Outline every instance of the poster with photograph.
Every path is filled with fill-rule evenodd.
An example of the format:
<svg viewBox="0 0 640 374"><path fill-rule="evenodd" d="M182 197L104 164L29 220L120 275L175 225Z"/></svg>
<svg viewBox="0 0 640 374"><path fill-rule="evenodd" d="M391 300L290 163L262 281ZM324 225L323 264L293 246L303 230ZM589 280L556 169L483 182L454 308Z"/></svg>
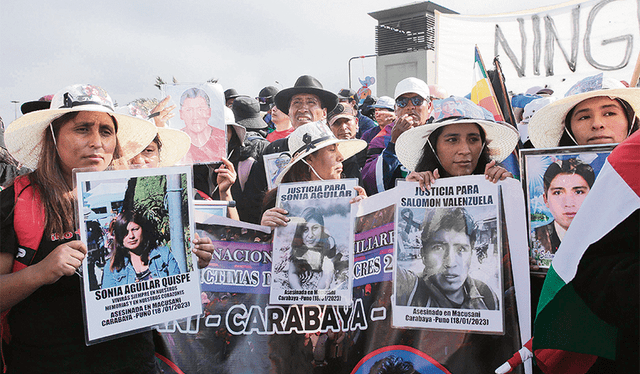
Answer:
<svg viewBox="0 0 640 374"><path fill-rule="evenodd" d="M95 172L76 172L75 177L77 192L81 240L87 245L88 253L82 265L86 339L88 344L104 341L164 322L202 313L200 298L200 283L196 256L191 253L193 227L191 170L189 166L178 167Z"/></svg>
<svg viewBox="0 0 640 374"><path fill-rule="evenodd" d="M270 227L262 226L238 221L224 217L213 216L203 221L196 221L196 231L200 237L210 237L214 246L214 251L212 259L206 268L201 269L201 283L202 291L259 294L268 294L270 289L272 260L271 231Z"/></svg>
<svg viewBox="0 0 640 374"><path fill-rule="evenodd" d="M227 155L227 148L226 127L224 117L224 96L222 88L219 84L208 83L200 84L166 84L162 86L163 97L172 96L167 106L175 105L175 109L171 112L175 115L169 122L169 127L183 131L191 137L191 147L179 164L188 164L218 162Z"/></svg>
<svg viewBox="0 0 640 374"><path fill-rule="evenodd" d="M353 246L353 221L350 200L358 194L354 189L357 184L357 179L347 179L313 182L287 183L279 185L276 205L288 211L289 222L287 226L274 229L272 278L270 300L274 304L350 305L351 301Z"/></svg>
<svg viewBox="0 0 640 374"><path fill-rule="evenodd" d="M389 191L384 191L361 201L356 206L354 241L354 279L353 283L354 293L358 286L392 280L393 272L393 259L395 214L394 193Z"/></svg>
<svg viewBox="0 0 640 374"><path fill-rule="evenodd" d="M502 262L498 186L488 181L482 176L466 176L436 180L429 190L422 191L417 182L399 182L396 189L396 264L394 278L394 295L393 324L397 327L422 328L471 331L498 334L503 333Z"/></svg>
<svg viewBox="0 0 640 374"><path fill-rule="evenodd" d="M529 238L530 258L541 268L541 272L545 272L549 267L565 233L592 186L607 157L616 145L601 145L599 146L586 146L564 147L545 149L527 149L521 150L521 173L525 191L527 211L527 220L529 231Z"/></svg>
<svg viewBox="0 0 640 374"><path fill-rule="evenodd" d="M278 176L286 166L291 158L290 152L280 152L271 154L263 155L265 171L267 179L268 185L268 190L272 189L276 187L275 181Z"/></svg>

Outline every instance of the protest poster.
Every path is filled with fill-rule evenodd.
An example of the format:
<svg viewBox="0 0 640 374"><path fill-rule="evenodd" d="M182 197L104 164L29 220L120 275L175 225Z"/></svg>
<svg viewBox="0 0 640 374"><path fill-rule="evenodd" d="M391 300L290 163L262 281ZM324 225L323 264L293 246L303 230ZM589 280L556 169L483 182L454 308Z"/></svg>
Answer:
<svg viewBox="0 0 640 374"><path fill-rule="evenodd" d="M256 294L268 294L270 289L270 276L272 260L271 255L271 244L269 240L271 236L271 228L234 220L224 217L212 216L207 219L196 223L196 231L200 237L209 237L212 241L214 248L212 259L207 267L201 270L201 279L202 291Z"/></svg>
<svg viewBox="0 0 640 374"><path fill-rule="evenodd" d="M504 333L502 289L502 265L501 226L498 221L499 205L498 186L481 177L439 179L427 190L422 190L416 182L399 182L396 188L396 265L394 274L395 296L393 314L393 326L403 327L471 331L498 334Z"/></svg>
<svg viewBox="0 0 640 374"><path fill-rule="evenodd" d="M358 182L354 179L280 184L275 205L288 211L289 222L287 226L274 229L272 278L270 300L271 304L307 304L330 305L349 305L351 301L353 246L353 223L350 200L356 196L354 188Z"/></svg>
<svg viewBox="0 0 640 374"><path fill-rule="evenodd" d="M522 183L510 177L498 183L502 190L501 232L504 311L504 335L492 335L474 332L393 327L392 320L393 281L387 272L354 279L353 300L350 305L270 305L268 295L227 292L203 292L204 316L170 323L160 330L166 358L172 362L172 368L178 368L184 373L240 372L289 374L294 373L368 373L386 363L399 363L406 367L410 365L424 373L480 374L492 372L514 354L531 336L529 273L518 269L528 269L528 248ZM357 212L355 232L364 234L353 242L374 236L375 229L393 224L393 215L385 210L394 205L396 188L367 198L354 205ZM364 260L379 257L386 248L381 247L380 252L364 250ZM520 374L532 372L530 361L512 371ZM484 180L483 176L458 178L473 178ZM376 216L374 211L386 211Z"/></svg>
<svg viewBox="0 0 640 374"><path fill-rule="evenodd" d="M391 281L393 272L393 259L395 215L395 205L393 201L393 194L386 191L373 196L377 198L366 199L357 204L354 238L354 277L353 286L355 291L360 286L385 281Z"/></svg>
<svg viewBox="0 0 640 374"><path fill-rule="evenodd" d="M187 164L220 162L221 158L227 157L227 148L226 127L224 118L224 96L222 88L219 84L208 83L200 84L166 84L161 86L164 97L171 96L167 106L173 105L177 107L171 112L175 115L168 123L169 127L183 131L191 137L191 147L179 164Z"/></svg>
<svg viewBox="0 0 640 374"><path fill-rule="evenodd" d="M521 149L521 173L526 200L530 255L531 259L540 269L537 273L545 273L549 267L565 233L594 182L606 159L615 146L614 144L604 145L564 147L542 149Z"/></svg>
<svg viewBox="0 0 640 374"><path fill-rule="evenodd" d="M191 167L180 167L91 172L75 172L75 181L77 188L79 227L81 239L87 246L88 254L82 265L83 295L87 345L135 332L169 320L200 314L202 310L197 260L191 251L191 240L193 229Z"/></svg>
<svg viewBox="0 0 640 374"><path fill-rule="evenodd" d="M640 21L637 15L639 4L634 0L572 0L556 5L507 13L476 15L446 14L435 10L436 24L436 84L446 88L451 95L463 96L470 91L472 74L460 74L474 65L474 47L478 46L488 66L495 56L499 57L508 88L515 93L524 93L528 88L536 86L548 86L561 96L574 84L584 78L604 72L617 79L629 81L633 74L636 57L639 53Z"/></svg>
<svg viewBox="0 0 640 374"><path fill-rule="evenodd" d="M278 176L286 166L291 158L291 155L287 152L282 152L278 153L275 153L263 155L264 165L267 178L268 188L269 190L276 187L275 181Z"/></svg>

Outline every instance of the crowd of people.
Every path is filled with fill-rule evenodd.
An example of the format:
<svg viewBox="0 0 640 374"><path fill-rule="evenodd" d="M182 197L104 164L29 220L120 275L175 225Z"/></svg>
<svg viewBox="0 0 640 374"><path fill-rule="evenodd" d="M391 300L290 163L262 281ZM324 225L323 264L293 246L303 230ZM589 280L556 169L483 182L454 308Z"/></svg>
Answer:
<svg viewBox="0 0 640 374"><path fill-rule="evenodd" d="M600 74L580 80L560 99L550 88L538 87L513 97L518 127L494 120L493 114L464 97L448 96L445 87L431 86L414 76L398 81L393 96L358 98L353 90L344 89L336 93L325 90L319 80L309 75L300 76L293 86L281 90L269 85L256 96L239 94L233 87L224 92L226 134L210 134L211 102L205 91L194 88L180 99L179 115L186 125L183 132L166 127L173 108L166 99L140 105L140 100L118 109L104 89L89 85L75 85L22 106L23 115L4 128L0 144L0 307L7 318L3 333L11 332L11 343L2 351L9 373L44 371L64 367L73 372L123 372L153 373L153 342L150 333L141 333L91 346L85 346L80 291L77 271L88 250L76 235L72 170L78 168L100 171L112 168L171 166L183 160L194 164L195 198L235 201L228 214L230 218L273 227L284 226L291 220L287 211L275 205L277 188L269 189L263 155L286 152L290 159L275 180L275 184L348 178L358 178L355 202L394 187L398 178L416 182L425 191L439 178L481 174L494 184L517 173L500 163L520 148L542 148L621 143L639 128L640 89L626 87L622 82ZM498 298L483 282L464 276L453 282L450 274L465 273L475 239L469 215L461 208L448 227L430 226L430 219L417 223L422 234L424 274L406 274L407 287L424 291L403 301L407 305L469 305L481 309L497 309ZM104 286L174 274L180 271L169 249L161 246L147 230L143 212L120 212L113 227L114 243L106 264ZM544 175L544 199L555 219L535 232L554 252L594 181L593 170L579 161L555 162ZM322 229L323 219L310 211L296 231L297 244L289 277L295 286L315 275L323 282L335 264L329 239ZM208 265L214 251L209 238L194 238L199 267ZM213 150L226 149L227 157L214 164L200 163ZM532 275L533 309L544 278ZM460 231L463 244L447 245ZM103 360L110 355L118 355L119 360Z"/></svg>

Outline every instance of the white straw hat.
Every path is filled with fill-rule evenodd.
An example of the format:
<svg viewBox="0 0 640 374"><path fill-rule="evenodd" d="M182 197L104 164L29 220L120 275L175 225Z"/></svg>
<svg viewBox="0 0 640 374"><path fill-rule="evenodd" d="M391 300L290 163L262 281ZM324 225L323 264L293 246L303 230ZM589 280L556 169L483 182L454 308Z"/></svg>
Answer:
<svg viewBox="0 0 640 374"><path fill-rule="evenodd" d="M156 127L159 140L162 145L159 152L159 162L158 167L173 166L184 157L190 148L191 142L189 135L182 131L165 127ZM159 102L154 99L141 99L131 102L126 106L117 108L116 112L142 119L154 124L151 120L146 120L151 113L150 112ZM127 149L127 154L130 153Z"/></svg>
<svg viewBox="0 0 640 374"><path fill-rule="evenodd" d="M107 92L98 86L76 84L65 88L54 95L51 102L51 109L35 111L27 114L13 121L7 128L5 134L5 141L9 152L20 162L25 166L32 169L36 169L40 155L44 132L52 121L67 113L83 111L94 111L107 113L117 121L117 138L123 153L122 157L127 160L141 152L154 138L157 133L156 126L145 120L114 112L113 102Z"/></svg>
<svg viewBox="0 0 640 374"><path fill-rule="evenodd" d="M620 81L607 77L602 73L582 79L574 85L565 95L565 97L545 106L536 112L529 122L528 129L530 139L535 148L549 148L558 146L563 133L565 130L565 119L569 111L582 101L595 97L603 96L613 99L619 98L627 102L636 114L640 111L640 89L636 88L626 88Z"/></svg>
<svg viewBox="0 0 640 374"><path fill-rule="evenodd" d="M367 147L366 141L356 139L346 140L341 140L336 138L324 121L318 121L305 124L299 127L288 136L288 146L292 156L288 164L276 178L275 184L279 185L283 178L294 164L300 161L309 155L325 147L333 144L337 144L338 149L344 158L347 159Z"/></svg>
<svg viewBox="0 0 640 374"><path fill-rule="evenodd" d="M509 156L517 144L519 137L518 131L511 125L501 122L495 122L487 119L482 109L469 100L461 97L455 97L446 99L434 101L434 107L440 105L442 101L447 100L453 101L456 105L454 111L457 115L448 117L441 113L441 119L437 122L430 123L410 129L399 136L395 144L396 155L403 166L413 172L423 155L423 151L429 136L435 129L453 124L475 123L482 127L486 135L487 147L491 159L500 162Z"/></svg>

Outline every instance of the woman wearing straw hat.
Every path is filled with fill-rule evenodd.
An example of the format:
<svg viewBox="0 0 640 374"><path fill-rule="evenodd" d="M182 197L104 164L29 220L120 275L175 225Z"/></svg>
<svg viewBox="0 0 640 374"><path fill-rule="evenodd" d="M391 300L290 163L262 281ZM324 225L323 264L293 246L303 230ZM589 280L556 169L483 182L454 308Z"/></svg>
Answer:
<svg viewBox="0 0 640 374"><path fill-rule="evenodd" d="M276 186L281 183L341 179L342 167L342 161L356 154L366 147L367 143L361 140L338 140L324 122L313 122L300 126L288 137L289 149L294 150L288 165L283 170L276 179ZM279 226L285 226L289 220L285 209L274 207L275 203L277 188L266 192L264 208L271 208L263 212L261 221L262 225L274 227ZM358 201L366 196L363 187L355 186L358 193L354 201Z"/></svg>
<svg viewBox="0 0 640 374"><path fill-rule="evenodd" d="M396 152L402 165L412 172L407 176L407 181L418 181L423 189L428 189L435 180L441 177L445 177L478 174L485 174L486 178L495 183L508 177L512 177L511 173L497 164L505 159L514 149L518 141L518 132L510 124L493 122L491 114L467 99L460 97L444 99L450 102L454 99L455 107L452 112L457 116L448 117L441 111L436 111L443 114L434 122L411 129L400 136L396 143ZM445 100L435 100L434 108L438 107Z"/></svg>
<svg viewBox="0 0 640 374"><path fill-rule="evenodd" d="M74 85L66 88L54 95L50 109L29 113L17 119L7 128L6 141L8 149L15 158L35 171L16 180L13 185L0 193L0 310L7 313L7 325L2 327L3 338L12 336L6 352L8 373L35 372L154 372L154 347L150 331L90 346L85 346L81 290L81 283L75 274L87 252L86 246L75 237L76 229L72 170L79 167L101 172L111 165L124 164L153 140L157 133L155 126L147 121L114 112L112 100L102 88L89 85ZM116 356L118 360L104 360ZM207 256L209 251L198 251Z"/></svg>
<svg viewBox="0 0 640 374"><path fill-rule="evenodd" d="M637 114L640 109L640 88L627 88L619 81L606 77L601 73L585 78L578 82L566 93L565 97L545 106L536 112L530 121L528 127L530 139L535 148L548 148L562 146L589 145L600 144L619 143L638 129L639 125Z"/></svg>

